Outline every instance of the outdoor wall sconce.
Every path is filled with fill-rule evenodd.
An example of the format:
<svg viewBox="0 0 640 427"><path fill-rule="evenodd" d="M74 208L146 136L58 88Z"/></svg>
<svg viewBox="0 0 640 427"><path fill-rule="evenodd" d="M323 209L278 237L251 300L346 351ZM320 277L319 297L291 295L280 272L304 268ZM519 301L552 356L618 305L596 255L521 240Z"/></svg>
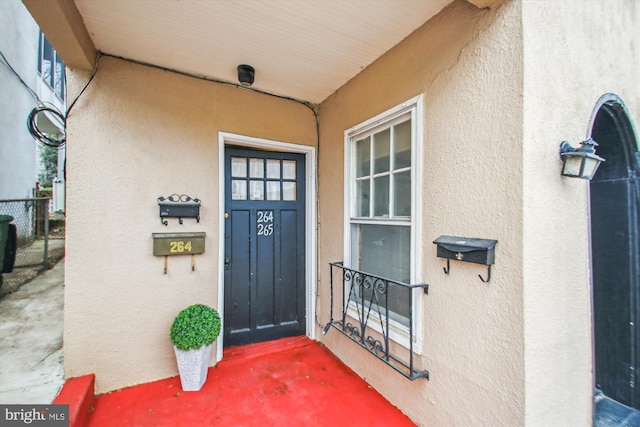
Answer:
<svg viewBox="0 0 640 427"><path fill-rule="evenodd" d="M578 148L572 147L567 141L563 141L560 146L560 156L563 162L562 174L563 176L580 178L588 180L591 180L595 174L599 166L605 159L602 158L595 154L595 147L599 144L590 138L580 143L582 147Z"/></svg>
<svg viewBox="0 0 640 427"><path fill-rule="evenodd" d="M168 226L168 221L164 218L173 217L178 218L180 224L183 224L183 218L195 218L198 223L200 219L199 211L201 204L199 199L191 197L187 195L180 195L174 194L169 197L158 197L159 213L162 224Z"/></svg>
<svg viewBox="0 0 640 427"><path fill-rule="evenodd" d="M237 66L238 78L241 85L245 87L249 87L253 84L255 75L255 70L251 65L242 64Z"/></svg>
<svg viewBox="0 0 640 427"><path fill-rule="evenodd" d="M445 274L450 274L450 260L462 261L488 265L488 275L486 279L478 275L482 282L488 283L491 278L491 266L495 260L495 247L497 240L471 238L449 236L442 235L432 242L437 245L437 255L438 257L447 259L447 267L443 269Z"/></svg>

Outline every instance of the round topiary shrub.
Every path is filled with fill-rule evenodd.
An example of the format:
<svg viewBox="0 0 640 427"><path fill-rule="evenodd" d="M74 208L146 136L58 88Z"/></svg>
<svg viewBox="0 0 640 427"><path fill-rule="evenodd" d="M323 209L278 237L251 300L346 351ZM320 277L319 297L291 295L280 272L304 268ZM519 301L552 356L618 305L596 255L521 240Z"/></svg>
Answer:
<svg viewBox="0 0 640 427"><path fill-rule="evenodd" d="M193 349L198 349L214 342L219 335L221 326L220 316L216 310L208 306L201 304L195 304L181 311L175 318L170 330L170 340L178 349L186 351Z"/></svg>

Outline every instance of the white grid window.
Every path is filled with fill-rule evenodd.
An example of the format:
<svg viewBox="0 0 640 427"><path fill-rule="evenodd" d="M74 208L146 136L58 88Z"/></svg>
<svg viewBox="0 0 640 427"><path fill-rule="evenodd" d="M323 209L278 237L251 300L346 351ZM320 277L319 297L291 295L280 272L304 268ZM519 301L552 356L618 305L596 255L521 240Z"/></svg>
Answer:
<svg viewBox="0 0 640 427"><path fill-rule="evenodd" d="M420 238L416 235L419 230L419 211L421 132L420 125L421 97L417 97L345 132L345 204L348 208L345 217L345 265L370 274L410 284L420 282L419 257ZM410 315L413 314L414 331L419 319L419 298L414 293L414 307L410 307L409 289L392 284L387 294L390 319L396 327L398 342L402 342L402 332L408 329Z"/></svg>

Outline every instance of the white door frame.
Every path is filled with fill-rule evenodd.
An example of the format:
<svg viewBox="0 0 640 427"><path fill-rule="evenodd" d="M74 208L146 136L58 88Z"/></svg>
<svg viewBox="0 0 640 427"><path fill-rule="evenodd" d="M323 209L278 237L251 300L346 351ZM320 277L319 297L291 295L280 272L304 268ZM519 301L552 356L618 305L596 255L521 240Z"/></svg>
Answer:
<svg viewBox="0 0 640 427"><path fill-rule="evenodd" d="M225 149L227 145L238 146L261 150L267 150L305 154L305 174L306 197L305 204L305 287L306 309L306 324L307 336L315 340L315 325L316 287L317 267L315 263L316 257L316 202L317 198L316 183L316 147L308 146L258 138L225 132L219 132L218 144L219 148L219 160L218 164L219 176L219 193L218 268L218 300L217 309L221 315L222 331L224 327L224 274L225 236ZM217 340L216 361L222 360L223 350L223 332Z"/></svg>

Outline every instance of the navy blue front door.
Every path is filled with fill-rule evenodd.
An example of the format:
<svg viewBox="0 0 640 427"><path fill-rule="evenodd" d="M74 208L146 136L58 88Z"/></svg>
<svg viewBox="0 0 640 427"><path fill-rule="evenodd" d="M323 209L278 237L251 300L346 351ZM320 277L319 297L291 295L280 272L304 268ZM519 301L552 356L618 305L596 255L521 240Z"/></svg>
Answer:
<svg viewBox="0 0 640 427"><path fill-rule="evenodd" d="M226 148L225 153L225 272L224 346L230 346L271 340L283 337L306 334L305 272L305 156L300 154L259 151L237 148Z"/></svg>

